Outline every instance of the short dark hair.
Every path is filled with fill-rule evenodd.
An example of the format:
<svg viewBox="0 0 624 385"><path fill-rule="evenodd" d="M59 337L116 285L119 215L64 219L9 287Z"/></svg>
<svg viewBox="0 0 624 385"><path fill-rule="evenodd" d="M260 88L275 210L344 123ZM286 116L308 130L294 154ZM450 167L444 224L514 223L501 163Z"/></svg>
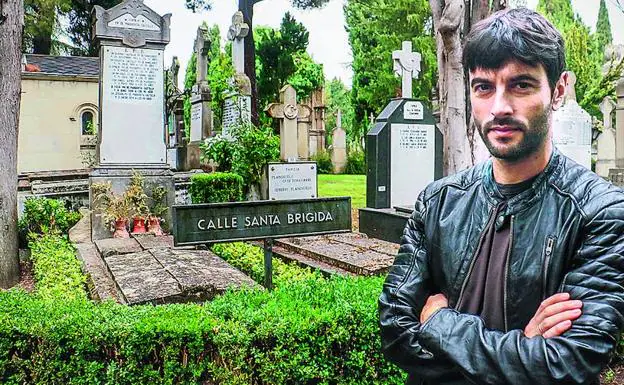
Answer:
<svg viewBox="0 0 624 385"><path fill-rule="evenodd" d="M558 30L540 14L526 8L501 10L475 24L467 36L463 51L463 65L471 72L478 68L489 69L497 69L501 67L507 62L514 59L531 66L543 65L545 69L551 90L554 90L556 83L565 69L565 54L564 41Z"/></svg>

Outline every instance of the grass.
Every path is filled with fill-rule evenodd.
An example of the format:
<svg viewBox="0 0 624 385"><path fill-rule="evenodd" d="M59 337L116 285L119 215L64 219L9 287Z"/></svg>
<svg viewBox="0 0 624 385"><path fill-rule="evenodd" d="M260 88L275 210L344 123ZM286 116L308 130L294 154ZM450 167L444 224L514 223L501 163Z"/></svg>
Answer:
<svg viewBox="0 0 624 385"><path fill-rule="evenodd" d="M352 208L354 209L361 208L366 206L366 175L343 175L321 174L318 177L318 191L319 197L348 196L352 197Z"/></svg>

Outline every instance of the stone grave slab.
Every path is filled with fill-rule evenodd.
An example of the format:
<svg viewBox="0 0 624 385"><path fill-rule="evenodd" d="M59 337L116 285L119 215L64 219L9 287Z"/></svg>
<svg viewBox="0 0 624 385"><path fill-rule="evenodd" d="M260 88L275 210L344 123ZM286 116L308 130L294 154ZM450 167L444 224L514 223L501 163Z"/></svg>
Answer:
<svg viewBox="0 0 624 385"><path fill-rule="evenodd" d="M163 249L159 249L151 251L154 256L164 267L178 282L183 292L187 297L197 295L198 299L203 298L211 298L229 288L239 288L244 286L257 287L257 284L250 278L245 275L211 252L207 251L194 251Z"/></svg>
<svg viewBox="0 0 624 385"><path fill-rule="evenodd" d="M308 237L277 239L275 245L301 254L358 275L367 275L384 274L393 263L398 246L388 242L368 238L360 234L342 234L338 235L331 235Z"/></svg>
<svg viewBox="0 0 624 385"><path fill-rule="evenodd" d="M113 255L122 254L134 253L142 251L142 249L140 245L135 239L131 238L119 239L121 238L108 238L95 241L95 244L100 254L104 258L106 258Z"/></svg>
<svg viewBox="0 0 624 385"><path fill-rule="evenodd" d="M146 250L152 249L165 248L169 248L173 247L173 236L168 235L166 236L155 236L152 234L147 234L143 235L133 235L133 236L142 248Z"/></svg>
<svg viewBox="0 0 624 385"><path fill-rule="evenodd" d="M182 294L179 284L171 274L165 270L149 251L142 251L144 252L111 256L105 260L109 270L118 287L128 304L157 303L166 303L165 299L178 296Z"/></svg>

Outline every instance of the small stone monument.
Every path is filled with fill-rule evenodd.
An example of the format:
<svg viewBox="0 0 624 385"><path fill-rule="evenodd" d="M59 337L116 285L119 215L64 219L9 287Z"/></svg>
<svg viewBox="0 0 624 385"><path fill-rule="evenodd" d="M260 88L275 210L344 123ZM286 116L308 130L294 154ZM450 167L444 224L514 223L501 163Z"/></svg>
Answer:
<svg viewBox="0 0 624 385"><path fill-rule="evenodd" d="M280 90L280 103L270 103L265 110L271 118L280 119L280 159L285 162L290 162L308 159L308 150L309 150L307 125L299 125L298 120L308 120L311 114L311 110L305 106L297 104L297 99L296 90L289 83Z"/></svg>
<svg viewBox="0 0 624 385"><path fill-rule="evenodd" d="M338 110L336 120L336 126L332 133L332 141L331 158L333 166L334 173L340 173L344 172L345 167L347 158L346 137L346 133L341 124L342 116L341 110Z"/></svg>
<svg viewBox="0 0 624 385"><path fill-rule="evenodd" d="M609 180L613 183L621 187L624 187L624 75L618 81L616 87L617 102L616 109L616 124L615 128L616 134L616 168L611 169L609 172Z"/></svg>
<svg viewBox="0 0 624 385"><path fill-rule="evenodd" d="M120 194L126 189L134 170L140 172L145 178L146 187L160 185L167 189L166 204L170 206L174 203L174 187L172 174L166 159L164 95L164 49L170 39L170 14L161 16L143 4L143 0L127 0L108 10L95 6L95 16L94 37L100 48L101 68L99 87L100 133L97 148L99 164L90 175L90 184L96 183L111 182L113 192ZM92 215L92 240L110 237L110 233L101 223L100 217ZM164 219L170 223L170 212Z"/></svg>
<svg viewBox="0 0 624 385"><path fill-rule="evenodd" d="M431 182L442 177L443 146L441 133L436 126L436 122L430 109L420 101L405 97L391 100L378 117L366 137L367 183L367 207L359 210L360 231L374 237L393 242L399 242L406 221L420 192ZM412 96L412 78L417 77L420 70L420 54L411 51L411 42L404 42L402 51L394 51L395 71L403 76L402 87L402 96Z"/></svg>
<svg viewBox="0 0 624 385"><path fill-rule="evenodd" d="M565 101L563 106L553 113L553 143L562 153L576 162L591 170L591 149L592 129L591 116L579 106L576 100L575 89L576 77L573 72L569 72L569 82L566 89Z"/></svg>
<svg viewBox="0 0 624 385"><path fill-rule="evenodd" d="M609 97L605 97L600 105L600 109L603 114L603 128L602 132L597 139L597 150L596 173L603 178L608 178L609 174L609 170L616 167L616 134L615 130L612 126L612 113L616 106L616 105Z"/></svg>
<svg viewBox="0 0 624 385"><path fill-rule="evenodd" d="M200 145L203 140L212 134L213 118L210 104L211 100L210 88L207 80L208 62L208 53L210 49L211 43L208 37L208 31L201 25L197 31L197 36L195 42L195 50L197 67L196 76L196 82L192 89L191 106L191 116L190 141L187 146L186 163L184 167L185 170L196 169L200 168L200 160L201 152Z"/></svg>
<svg viewBox="0 0 624 385"><path fill-rule="evenodd" d="M251 28L244 22L244 18L241 11L237 11L232 18L232 24L228 31L228 40L232 41L232 60L235 73L233 78L229 80L231 90L226 95L222 120L222 134L228 136L231 128L238 125L251 123L251 84L249 79L244 72L244 40Z"/></svg>

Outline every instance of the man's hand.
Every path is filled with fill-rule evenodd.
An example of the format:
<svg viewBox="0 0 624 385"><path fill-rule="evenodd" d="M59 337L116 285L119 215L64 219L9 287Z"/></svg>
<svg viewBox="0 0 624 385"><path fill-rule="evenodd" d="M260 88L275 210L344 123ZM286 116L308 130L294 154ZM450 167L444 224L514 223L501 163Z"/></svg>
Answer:
<svg viewBox="0 0 624 385"><path fill-rule="evenodd" d="M443 308L448 307L448 301L446 297L442 294L436 294L429 297L428 298L421 312L420 316L420 320L421 324L425 322L429 317L439 309Z"/></svg>
<svg viewBox="0 0 624 385"><path fill-rule="evenodd" d="M576 319L581 315L582 301L578 300L570 300L570 295L567 293L557 293L543 301L538 308L536 313L524 329L525 336L530 338L540 335L545 338L549 338L559 336L572 327L572 321Z"/></svg>

